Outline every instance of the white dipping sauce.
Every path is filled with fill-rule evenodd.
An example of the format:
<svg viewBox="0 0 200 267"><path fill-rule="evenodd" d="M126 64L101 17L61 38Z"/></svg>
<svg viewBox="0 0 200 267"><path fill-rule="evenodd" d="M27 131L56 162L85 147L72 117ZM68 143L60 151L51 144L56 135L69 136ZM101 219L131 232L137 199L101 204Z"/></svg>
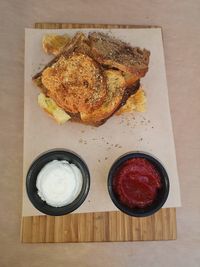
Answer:
<svg viewBox="0 0 200 267"><path fill-rule="evenodd" d="M77 166L73 164L71 164L67 161L63 160L64 161L53 160L44 166L39 173L37 177L36 186L38 190L38 194L41 198L44 201L51 206L56 207L61 207L69 204L74 201L79 194L82 188L83 180L81 172Z"/></svg>

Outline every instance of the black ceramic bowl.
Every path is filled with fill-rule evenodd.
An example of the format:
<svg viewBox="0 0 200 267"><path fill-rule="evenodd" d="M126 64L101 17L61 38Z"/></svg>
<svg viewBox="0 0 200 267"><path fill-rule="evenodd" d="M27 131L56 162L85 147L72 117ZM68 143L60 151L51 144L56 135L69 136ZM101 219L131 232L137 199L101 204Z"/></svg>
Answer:
<svg viewBox="0 0 200 267"><path fill-rule="evenodd" d="M108 185L107 183L109 193L112 200L116 207L122 211L123 212L131 216L140 217L145 217L153 214L157 211L163 206L167 199L169 192L169 179L166 171L162 164L155 158L151 155L147 153L139 152L132 152L125 154L118 158L113 164L109 172L108 177ZM147 160L155 166L159 173L160 174L162 187L158 190L157 196L155 200L150 206L143 208L130 208L121 203L113 189L113 179L116 172L121 165L123 163L129 159L133 159L131 158L143 158Z"/></svg>
<svg viewBox="0 0 200 267"><path fill-rule="evenodd" d="M67 214L75 210L83 203L87 196L89 191L90 183L90 176L88 168L86 164L78 155L73 152L66 150L51 150L42 154L37 158L33 162L28 171L26 179L26 188L28 196L33 205L40 211L48 215L57 216ZM41 169L49 162L54 160L65 160L76 165L80 170L82 174L83 179L83 183L82 188L80 193L75 200L71 203L65 206L61 207L53 207L49 205L44 201L40 197L37 193L36 183L37 177Z"/></svg>

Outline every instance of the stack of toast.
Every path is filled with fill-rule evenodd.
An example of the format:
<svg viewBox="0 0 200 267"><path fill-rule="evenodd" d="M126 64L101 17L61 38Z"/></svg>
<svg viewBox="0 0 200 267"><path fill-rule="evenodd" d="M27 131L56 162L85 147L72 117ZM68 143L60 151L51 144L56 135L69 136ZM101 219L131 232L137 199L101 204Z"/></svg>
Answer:
<svg viewBox="0 0 200 267"><path fill-rule="evenodd" d="M66 113L68 119L95 126L99 126L106 122L109 118L115 114L120 114L120 110L126 103L138 90L140 86L140 78L144 77L148 70L150 52L145 49L141 49L137 47L132 47L128 44L122 41L101 32L90 32L87 37L83 32L78 32L70 41L68 38L66 43L62 42L63 47L59 48L58 52L54 51L53 55L57 54L42 70L33 77L33 80L42 91L46 99L53 101L54 105L58 106L60 112Z"/></svg>

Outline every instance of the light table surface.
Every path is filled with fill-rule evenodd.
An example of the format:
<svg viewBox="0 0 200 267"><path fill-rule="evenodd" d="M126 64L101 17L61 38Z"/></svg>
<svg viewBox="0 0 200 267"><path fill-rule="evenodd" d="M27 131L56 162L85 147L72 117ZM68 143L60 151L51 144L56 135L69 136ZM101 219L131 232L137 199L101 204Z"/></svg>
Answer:
<svg viewBox="0 0 200 267"><path fill-rule="evenodd" d="M0 209L1 213L0 226L0 266L4 267L11 266L19 267L54 266L75 266L79 267L118 266L138 266L142 267L151 266L157 267L178 266L200 266L200 170L200 106L199 102L200 96L200 76L199 72L200 52L200 37L199 33L200 17L200 2L196 0L187 1L183 0L155 1L133 1L129 0L119 1L93 1L87 0L67 1L61 0L57 1L47 0L40 1L36 0L0 0L0 75L1 79L0 88L0 161L1 178L0 195ZM24 32L24 27L33 27L34 22L107 23L145 25L158 25L163 27L165 55L171 112L176 146L178 167L181 187L182 207L177 210L178 239L176 241L158 242L102 243L74 244L35 244L29 245L20 243L20 226L22 194L22 168L23 134L23 88Z"/></svg>

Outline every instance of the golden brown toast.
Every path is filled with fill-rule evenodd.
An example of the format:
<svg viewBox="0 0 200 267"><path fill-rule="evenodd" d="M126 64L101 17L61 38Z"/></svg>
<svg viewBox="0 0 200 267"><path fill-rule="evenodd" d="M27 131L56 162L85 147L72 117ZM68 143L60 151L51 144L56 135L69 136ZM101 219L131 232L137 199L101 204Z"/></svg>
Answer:
<svg viewBox="0 0 200 267"><path fill-rule="evenodd" d="M148 50L144 49L143 50L137 47L132 47L126 43L122 41L103 33L97 32L91 32L88 37L89 39L93 57L101 64L106 65L110 67L116 68L124 72L129 72L137 75L137 79L139 79L145 75L148 70L149 59L150 53Z"/></svg>
<svg viewBox="0 0 200 267"><path fill-rule="evenodd" d="M94 126L98 126L102 124L116 112L121 110L121 107L126 104L127 99L133 94L135 94L139 87L139 81L130 87L126 87L126 82L123 75L120 71L114 70L104 70L104 74L106 78L108 92L104 101L103 104L92 112L83 112L77 113L67 112L70 116L72 121L77 121L81 122L85 124L89 124ZM45 94L55 100L59 107L62 107L66 111L62 103L59 103L54 95ZM48 92L48 90L43 86L43 93L44 91Z"/></svg>
<svg viewBox="0 0 200 267"><path fill-rule="evenodd" d="M103 102L106 96L107 90L106 81L104 77L102 67L95 61L87 55L87 44L83 42L86 40L85 35L77 33L70 43L60 54L43 69L40 73L33 77L33 79L46 95L50 97L62 108L67 112L75 113L91 111L99 107Z"/></svg>
<svg viewBox="0 0 200 267"><path fill-rule="evenodd" d="M139 81L136 82L135 85L130 88L126 88L126 82L121 72L116 70L106 70L104 73L106 77L107 83L107 88L108 92L106 98L101 106L97 109L96 109L92 112L83 113L83 112L80 113L80 117L82 122L87 124L91 124L97 126L101 125L116 112L119 108L125 104L129 96L136 92L139 87Z"/></svg>
<svg viewBox="0 0 200 267"><path fill-rule="evenodd" d="M79 49L82 50L82 46L86 47L86 46L85 42L88 40L86 36L82 32L78 32L63 48L60 53L51 60L40 72L33 76L32 80L35 82L36 82L36 86L37 84L37 78L41 77L42 73L46 68L50 67L59 60L60 56L62 55L65 57L69 56L72 52L74 52Z"/></svg>
<svg viewBox="0 0 200 267"><path fill-rule="evenodd" d="M62 52L65 47L65 50L70 41L70 37L66 34L62 35L52 34L47 34L43 37L42 44L44 52L50 54L57 55ZM82 35L82 38L80 43L77 47L76 45L76 51L83 52L91 56L92 56L89 40L88 41L87 37ZM126 86L129 87L133 85L139 78L138 74L129 72L123 72L123 76L124 76L126 82Z"/></svg>
<svg viewBox="0 0 200 267"><path fill-rule="evenodd" d="M47 95L54 99L59 106L63 108L66 112L70 112L74 113L91 111L101 106L104 101L107 92L106 83L103 73L100 66L92 59L88 56L80 53L73 52L71 55L66 58L62 55L60 56L59 60L50 67L45 69L42 74L42 83L47 89Z"/></svg>
<svg viewBox="0 0 200 267"><path fill-rule="evenodd" d="M80 32L77 32L72 39L66 35L61 35L49 34L44 36L42 42L42 44L44 52L49 54L56 55L40 72L34 75L32 79L37 86L41 88L44 93L48 91L47 90L42 83L42 74L45 69L52 66L52 65L58 61L61 55L65 55L63 56L66 57L71 54L69 53L75 52L79 52L88 55L90 55L91 50L88 44L88 39L84 33ZM63 36L65 39L67 40L63 40Z"/></svg>
<svg viewBox="0 0 200 267"><path fill-rule="evenodd" d="M121 41L111 38L106 35L102 34L107 46L109 43L109 50L113 46L113 50L115 55L108 59L105 50L105 42L101 48L98 41L96 45L94 40L100 33L89 34L89 38L82 33L77 33L63 48L59 48L61 52L51 61L37 74L32 79L45 95L48 101L52 98L53 102L53 111L49 109L49 106L44 109L49 110L53 113L57 112L61 113L60 107L63 110L61 123L70 117L70 120L92 125L97 126L101 125L124 105L125 105L130 96L134 94L139 89L140 83L139 78L143 76L148 69L148 58L145 59L144 53L149 58L149 51L137 49L137 53L133 51L131 47ZM117 53L115 47L119 46L120 51L123 52L121 58L116 56ZM140 56L140 63L136 62L130 62L131 56L133 61L138 61ZM70 116L68 117L63 112L65 112ZM143 56L141 51L144 51ZM52 51L59 51L55 49ZM57 104L58 108L55 108ZM141 55L136 55L138 53Z"/></svg>

